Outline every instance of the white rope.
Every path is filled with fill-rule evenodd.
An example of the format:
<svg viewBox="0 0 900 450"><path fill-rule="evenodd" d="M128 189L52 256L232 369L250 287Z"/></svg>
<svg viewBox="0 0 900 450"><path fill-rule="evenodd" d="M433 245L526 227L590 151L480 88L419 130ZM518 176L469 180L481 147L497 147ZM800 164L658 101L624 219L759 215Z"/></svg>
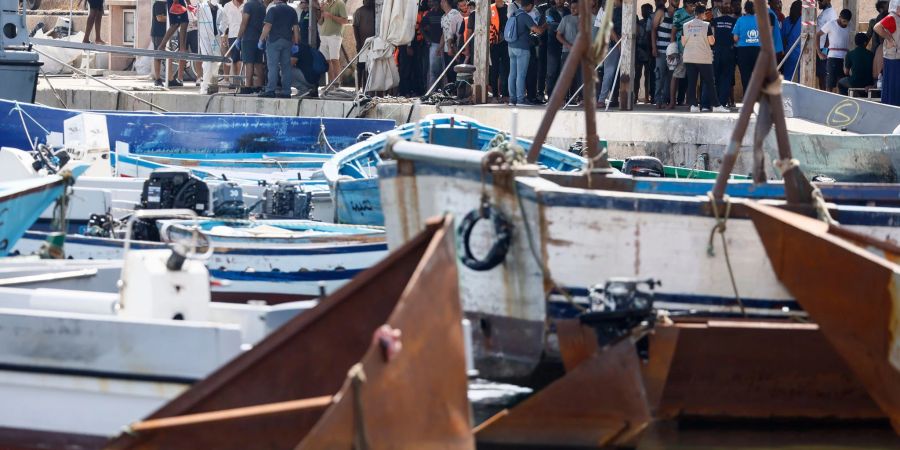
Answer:
<svg viewBox="0 0 900 450"><path fill-rule="evenodd" d="M785 158L787 159L774 160L773 164L783 177L785 173L800 166L798 159L794 158Z"/></svg>

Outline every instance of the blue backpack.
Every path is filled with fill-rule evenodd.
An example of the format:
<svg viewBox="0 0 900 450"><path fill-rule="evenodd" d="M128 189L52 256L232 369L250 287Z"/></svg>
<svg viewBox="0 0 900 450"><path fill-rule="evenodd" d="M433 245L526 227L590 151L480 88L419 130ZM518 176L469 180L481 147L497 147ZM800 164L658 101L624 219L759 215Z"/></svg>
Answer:
<svg viewBox="0 0 900 450"><path fill-rule="evenodd" d="M508 42L514 42L518 40L519 36L518 37L517 17L524 12L520 7L514 12L512 17L508 20L504 30L504 39Z"/></svg>

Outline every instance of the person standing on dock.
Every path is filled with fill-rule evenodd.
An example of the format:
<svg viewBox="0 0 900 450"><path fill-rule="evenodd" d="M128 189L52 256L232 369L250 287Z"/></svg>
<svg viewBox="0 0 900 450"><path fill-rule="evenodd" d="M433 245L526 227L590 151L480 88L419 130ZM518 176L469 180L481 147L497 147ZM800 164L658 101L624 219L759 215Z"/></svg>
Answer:
<svg viewBox="0 0 900 450"><path fill-rule="evenodd" d="M262 51L258 48L257 43L261 35L266 12L265 7L260 0L246 0L243 6L241 26L238 35L238 48L241 53L241 58L244 64L245 78L245 88L240 92L245 93L258 92L262 86L263 78Z"/></svg>
<svg viewBox="0 0 900 450"><path fill-rule="evenodd" d="M686 67L687 85L687 102L690 106L690 112L712 111L719 112L730 112L727 108L721 106L719 98L715 93L715 87L713 71L713 57L712 46L715 42L715 36L709 23L703 20L706 10L704 6L698 5L694 9L695 18L684 25L682 41L684 48L683 58ZM701 84L701 101L697 102L697 80L699 74Z"/></svg>
<svg viewBox="0 0 900 450"><path fill-rule="evenodd" d="M667 105L670 93L670 83L672 73L667 64L667 48L673 42L672 33L672 23L675 10L678 6L678 0L670 0L667 8L664 0L657 0L657 8L655 12L651 29L651 56L655 58L655 91L654 98L657 109L662 109Z"/></svg>
<svg viewBox="0 0 900 450"><path fill-rule="evenodd" d="M537 25L529 13L534 9L534 0L520 0L522 6L516 9L512 16L508 18L507 27L504 31L504 36L509 44L510 69L508 81L510 100L508 104L512 106L521 105L532 105L533 103L525 99L525 82L530 58L531 34L540 35L546 30L546 25Z"/></svg>
<svg viewBox="0 0 900 450"><path fill-rule="evenodd" d="M426 86L426 91L433 85L440 75L443 68L443 51L441 47L443 36L443 32L441 26L441 20L443 13L440 8L438 0L429 0L430 7L427 13L423 16L422 23L422 29L428 43L428 66Z"/></svg>
<svg viewBox="0 0 900 450"><path fill-rule="evenodd" d="M201 0L197 10L198 36L198 50L200 55L217 56L222 54L221 43L219 39L219 28L217 25L217 21L220 17L218 5L215 0ZM200 79L198 80L200 87L200 93L205 94L209 94L217 92L218 88L218 83L219 63L217 62L205 61L201 63Z"/></svg>
<svg viewBox="0 0 900 450"><path fill-rule="evenodd" d="M367 39L375 36L375 22L376 18L375 11L375 4L374 0L363 0L363 5L356 10L353 15L353 29L356 45L356 52L360 53ZM357 67L357 78L360 86L365 88L367 79L367 64L364 62L358 62Z"/></svg>
<svg viewBox="0 0 900 450"><path fill-rule="evenodd" d="M557 28L556 39L560 42L562 46L560 62L560 68L564 67L578 34L578 17L580 13L578 6L578 0L570 0L569 3L570 14L562 18ZM574 91L581 85L581 69L576 70L568 93L566 97L568 99L574 95ZM572 101L572 105L580 103L578 99Z"/></svg>
<svg viewBox="0 0 900 450"><path fill-rule="evenodd" d="M826 76L826 59L820 56L820 51L827 48L826 36L821 36L815 40L818 44L816 52L817 56L816 65L816 76L818 80L819 89L825 90ZM827 23L837 19L837 13L831 4L831 0L818 0L818 7L822 10L817 18L816 30L822 30Z"/></svg>
<svg viewBox="0 0 900 450"><path fill-rule="evenodd" d="M94 44L103 45L107 45L101 38L101 25L104 12L104 0L87 0L89 6L89 10L83 43L90 43L90 37L92 28L95 34ZM83 0L79 0L78 7L80 8L83 3Z"/></svg>
<svg viewBox="0 0 900 450"><path fill-rule="evenodd" d="M823 36L827 36L827 53L821 49L817 49L819 58L826 60L826 73L825 90L831 92L837 92L837 84L839 79L843 77L843 71L844 59L848 51L850 39L849 23L852 18L852 12L848 9L843 9L840 13L838 18L828 23L816 33L817 40Z"/></svg>
<svg viewBox="0 0 900 450"><path fill-rule="evenodd" d="M151 41L154 49L158 49L166 33L166 24L167 20L166 15L166 2L163 0L155 0L152 5ZM154 59L152 66L152 75L155 85L159 87L165 86L160 71L160 59Z"/></svg>
<svg viewBox="0 0 900 450"><path fill-rule="evenodd" d="M745 14L737 19L732 33L734 41L736 45L736 60L740 73L742 85L742 90L745 92L749 83L750 77L758 57L760 50L759 31L755 15L754 4L752 1L747 1L744 5L744 10Z"/></svg>
<svg viewBox="0 0 900 450"><path fill-rule="evenodd" d="M187 5L185 0L166 0L168 16L169 26L157 50L165 50L170 40L176 31L179 33L178 40L178 48L180 52L187 52L187 29L189 21ZM170 78L168 83L169 87L178 87L183 86L184 72L186 65L186 61L180 59L178 63L177 78L174 79Z"/></svg>
<svg viewBox="0 0 900 450"><path fill-rule="evenodd" d="M444 71L450 64L460 47L459 36L458 32L464 20L462 15L459 10L453 9L452 0L441 0L441 9L443 13L440 21L441 33L440 44L443 57L441 64L441 71ZM456 79L454 70L451 68L446 71L445 77L448 83L455 83Z"/></svg>
<svg viewBox="0 0 900 450"><path fill-rule="evenodd" d="M295 9L289 6L282 0L275 0L273 5L265 15L264 26L257 45L260 50L265 49L268 74L268 81L265 91L259 95L261 97L291 98L292 74L291 55L298 52L300 39L298 18ZM281 74L281 94L275 94Z"/></svg>
<svg viewBox="0 0 900 450"><path fill-rule="evenodd" d="M897 47L900 43L900 0L891 0L888 9L888 14L874 26L874 31L884 40L881 46L883 50L883 64L881 98L881 103L900 106L900 48Z"/></svg>
<svg viewBox="0 0 900 450"><path fill-rule="evenodd" d="M735 52L733 37L733 29L737 20L733 13L730 2L722 2L720 10L721 15L712 19L711 24L715 40L713 47L713 66L716 94L721 105L727 105L733 90L736 65Z"/></svg>
<svg viewBox="0 0 900 450"><path fill-rule="evenodd" d="M341 70L339 63L342 45L342 33L343 25L349 23L345 4L343 0L325 0L319 12L318 22L320 26L319 30L320 34L320 50L328 61L329 67L329 84L337 78Z"/></svg>
<svg viewBox="0 0 900 450"><path fill-rule="evenodd" d="M231 75L237 77L241 72L241 53L236 43L240 30L242 19L242 14L243 0L231 0L222 7L222 16L219 20L219 27L222 34L222 48L226 49L225 56L232 60L232 64L226 64L224 68L224 73L227 78ZM228 87L235 89L236 87L233 78L229 78L230 82Z"/></svg>
<svg viewBox="0 0 900 450"><path fill-rule="evenodd" d="M562 45L556 37L559 25L563 17L569 14L568 10L565 6L564 0L550 1L554 3L545 13L545 22L548 27L547 32L548 36L547 40L546 93L548 97L551 96L559 76L561 68Z"/></svg>

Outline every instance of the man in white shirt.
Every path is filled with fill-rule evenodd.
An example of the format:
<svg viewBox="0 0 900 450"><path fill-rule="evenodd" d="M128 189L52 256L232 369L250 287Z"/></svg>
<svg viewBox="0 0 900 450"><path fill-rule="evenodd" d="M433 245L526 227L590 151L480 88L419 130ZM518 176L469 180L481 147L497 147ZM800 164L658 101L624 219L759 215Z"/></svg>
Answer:
<svg viewBox="0 0 900 450"><path fill-rule="evenodd" d="M817 19L816 29L820 30L828 23L837 19L837 13L831 5L831 0L818 0L818 7L822 10ZM816 75L818 79L820 89L824 89L825 85L826 69L826 58L822 58L816 60ZM818 47L821 51L826 48L826 37L823 36L818 39Z"/></svg>
<svg viewBox="0 0 900 450"><path fill-rule="evenodd" d="M816 35L820 42L822 37L826 38L827 46L827 53L821 49L817 49L817 54L820 59L826 60L826 71L825 90L835 92L837 92L837 85L838 81L843 75L843 62L849 48L849 23L852 18L852 12L848 9L843 9L836 20L827 23L818 31Z"/></svg>
<svg viewBox="0 0 900 450"><path fill-rule="evenodd" d="M451 0L441 0L441 7L444 13L441 19L441 24L442 34L440 43L443 53L444 65L445 69L460 48L459 35L458 31L464 20L460 12L452 7ZM451 69L445 75L449 83L453 83L456 81L455 72Z"/></svg>
<svg viewBox="0 0 900 450"><path fill-rule="evenodd" d="M235 44L239 33L242 20L242 14L243 0L231 0L222 7L222 15L219 19L219 29L222 35L221 47L225 52L224 56L228 57L232 60L232 64L226 64L224 68L224 73L227 77L232 74L236 76L241 73L241 64L240 51ZM229 88L236 88L236 84L233 79L229 79Z"/></svg>

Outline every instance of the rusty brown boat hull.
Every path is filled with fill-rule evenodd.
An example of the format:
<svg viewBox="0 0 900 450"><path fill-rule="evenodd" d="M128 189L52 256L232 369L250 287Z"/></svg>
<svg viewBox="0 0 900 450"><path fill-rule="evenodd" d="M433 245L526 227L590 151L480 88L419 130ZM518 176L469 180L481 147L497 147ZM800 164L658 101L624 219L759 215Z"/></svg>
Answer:
<svg viewBox="0 0 900 450"><path fill-rule="evenodd" d="M745 206L749 211L774 269L779 279L821 328L826 337L891 421L895 429L900 431L900 329L900 310L897 280L900 275L900 266L881 256L839 236L834 228L823 222L749 201ZM894 246L885 243L878 251L883 255L886 249L889 254ZM869 243L879 246L875 241Z"/></svg>

